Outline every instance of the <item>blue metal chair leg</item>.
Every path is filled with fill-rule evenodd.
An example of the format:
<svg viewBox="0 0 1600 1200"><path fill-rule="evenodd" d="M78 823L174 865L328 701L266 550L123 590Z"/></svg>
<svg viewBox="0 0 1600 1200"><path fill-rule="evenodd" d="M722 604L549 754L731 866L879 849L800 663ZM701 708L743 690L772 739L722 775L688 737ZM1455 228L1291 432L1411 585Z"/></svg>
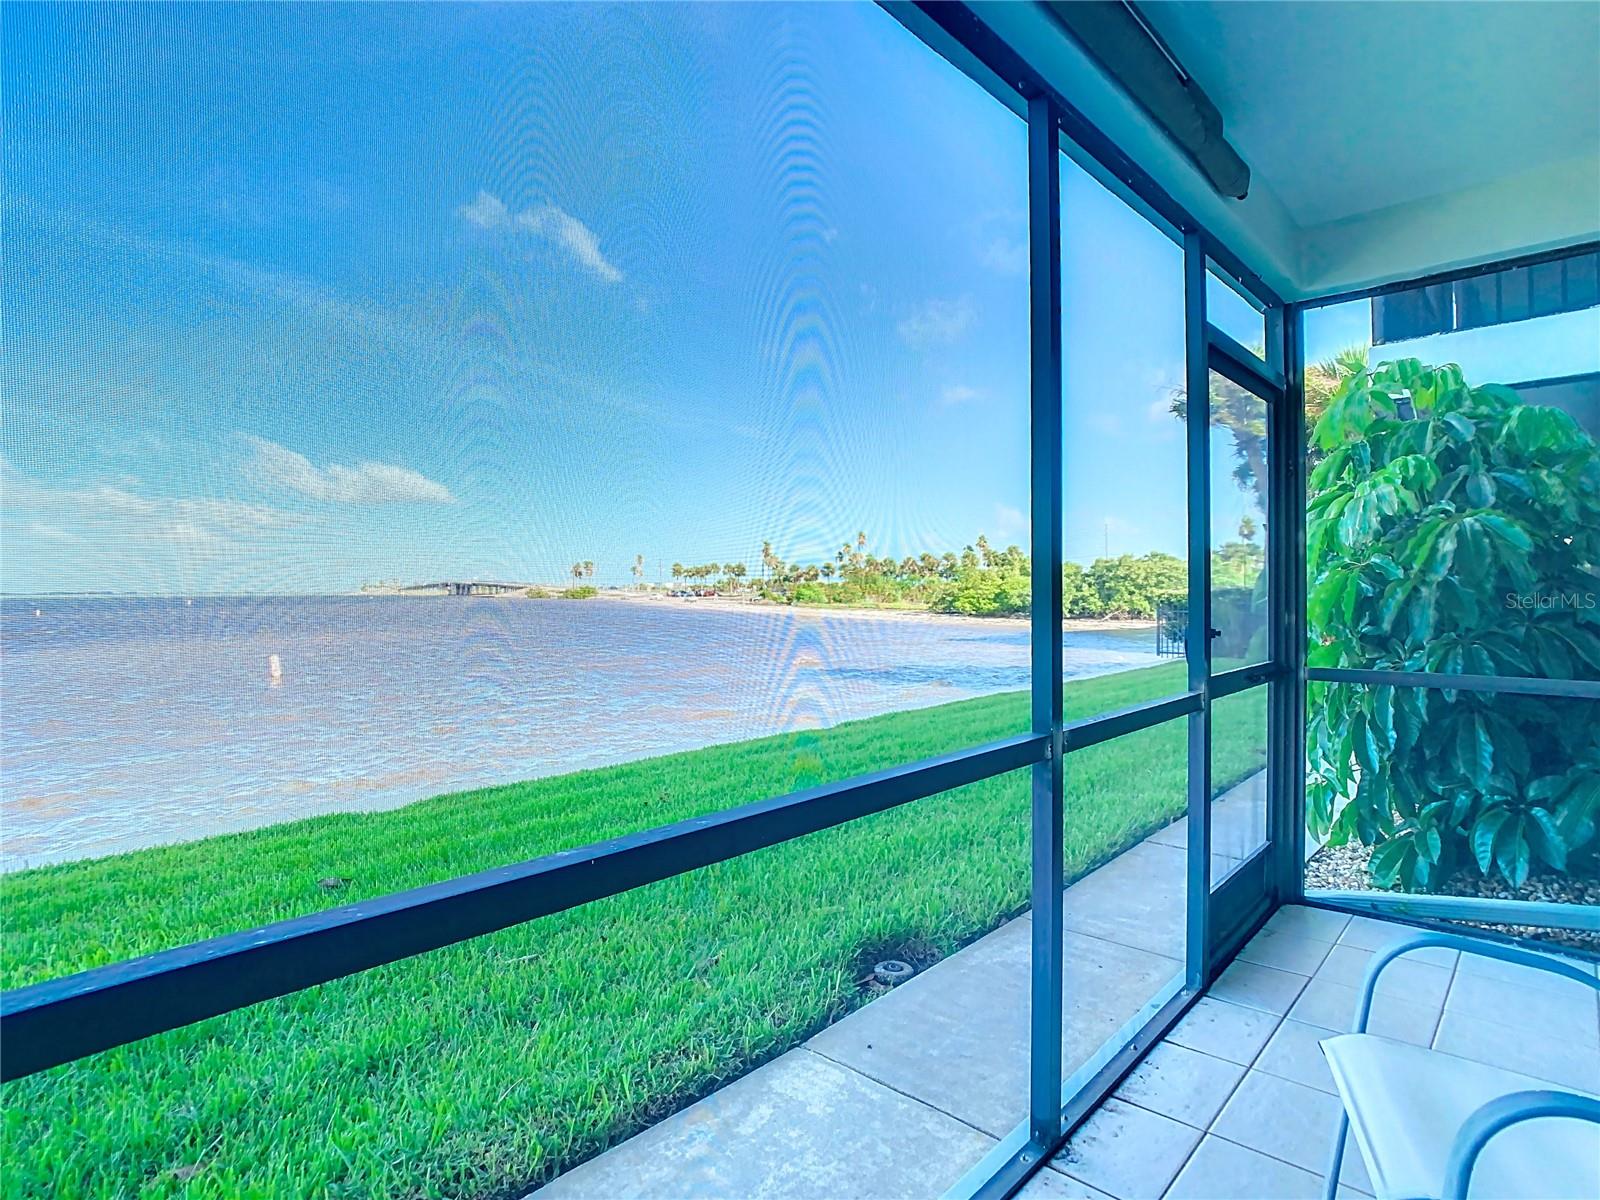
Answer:
<svg viewBox="0 0 1600 1200"><path fill-rule="evenodd" d="M1340 1121L1326 1177L1324 1196L1324 1200L1335 1200L1339 1182L1343 1157L1346 1144L1349 1126L1348 1114L1341 1109Z"/></svg>

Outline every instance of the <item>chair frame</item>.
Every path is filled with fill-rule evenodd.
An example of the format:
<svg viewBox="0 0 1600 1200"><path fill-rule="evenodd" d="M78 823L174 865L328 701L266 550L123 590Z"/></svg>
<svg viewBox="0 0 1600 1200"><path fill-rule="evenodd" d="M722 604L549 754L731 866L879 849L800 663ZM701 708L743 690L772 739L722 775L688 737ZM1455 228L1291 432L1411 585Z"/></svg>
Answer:
<svg viewBox="0 0 1600 1200"><path fill-rule="evenodd" d="M1600 1100L1558 1090L1528 1090L1497 1097L1473 1112L1458 1131L1446 1167L1442 1200L1466 1200L1471 1173L1481 1152L1491 1138L1509 1126L1541 1117L1567 1117L1600 1123ZM1411 951L1433 947L1444 947L1550 973L1585 985L1600 993L1600 979L1568 962L1524 949L1448 933L1421 933L1378 953L1367 969L1352 1033L1366 1034L1379 975L1392 962ZM1349 1115L1341 1099L1341 1115L1325 1183L1324 1200L1335 1200L1349 1128Z"/></svg>

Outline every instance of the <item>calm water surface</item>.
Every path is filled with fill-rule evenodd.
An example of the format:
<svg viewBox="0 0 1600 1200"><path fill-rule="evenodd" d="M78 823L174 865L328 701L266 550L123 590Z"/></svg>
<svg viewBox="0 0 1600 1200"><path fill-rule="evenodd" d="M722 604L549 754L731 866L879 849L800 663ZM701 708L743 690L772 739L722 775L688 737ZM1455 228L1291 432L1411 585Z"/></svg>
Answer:
<svg viewBox="0 0 1600 1200"><path fill-rule="evenodd" d="M879 620L785 610L715 611L679 602L350 597L295 598L8 600L0 603L0 735L0 870L93 856L329 812L391 808L447 791L540 776L1027 687L1029 642L1026 624ZM1065 634L1067 674L1081 676L1154 663L1153 631ZM282 659L282 680L268 676L272 653Z"/></svg>

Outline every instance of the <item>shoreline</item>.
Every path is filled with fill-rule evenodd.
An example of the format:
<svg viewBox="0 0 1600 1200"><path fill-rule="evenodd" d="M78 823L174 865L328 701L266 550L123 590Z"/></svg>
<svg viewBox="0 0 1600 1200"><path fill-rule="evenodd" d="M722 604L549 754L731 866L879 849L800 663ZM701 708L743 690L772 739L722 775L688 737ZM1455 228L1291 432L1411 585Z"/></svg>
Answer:
<svg viewBox="0 0 1600 1200"><path fill-rule="evenodd" d="M676 597L657 592L636 592L601 590L593 599L640 604L657 604L725 612L784 612L808 616L947 624L971 627L1011 624L1026 628L1030 619L1025 615L983 616L937 612L922 608L881 608L846 605L781 604L763 600L726 597ZM1154 619L1132 618L1065 618L1062 623L1063 632L1116 632L1155 629Z"/></svg>

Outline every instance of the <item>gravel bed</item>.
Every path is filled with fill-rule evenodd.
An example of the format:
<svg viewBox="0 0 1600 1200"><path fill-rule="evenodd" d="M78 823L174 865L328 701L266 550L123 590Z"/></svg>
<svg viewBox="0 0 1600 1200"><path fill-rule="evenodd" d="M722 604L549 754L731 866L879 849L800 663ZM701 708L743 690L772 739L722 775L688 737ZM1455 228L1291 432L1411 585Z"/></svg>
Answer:
<svg viewBox="0 0 1600 1200"><path fill-rule="evenodd" d="M1591 905L1600 905L1600 879L1585 879L1567 875L1533 875L1516 890L1499 881L1487 879L1465 868L1444 881L1437 894ZM1305 865L1305 879L1307 890L1375 891L1367 872L1370 848L1355 842L1341 847L1322 847ZM1520 938L1527 938L1600 954L1600 933L1495 923L1461 922L1461 924Z"/></svg>

